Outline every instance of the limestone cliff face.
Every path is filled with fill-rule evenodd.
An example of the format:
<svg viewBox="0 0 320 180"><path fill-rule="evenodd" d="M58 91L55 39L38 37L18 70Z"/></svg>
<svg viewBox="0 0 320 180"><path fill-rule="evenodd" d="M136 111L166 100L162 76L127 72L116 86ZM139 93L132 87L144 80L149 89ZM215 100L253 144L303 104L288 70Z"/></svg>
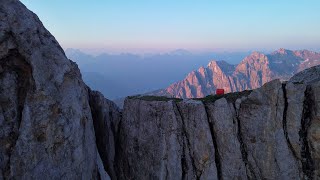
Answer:
<svg viewBox="0 0 320 180"><path fill-rule="evenodd" d="M279 50L267 55L258 52L254 52L249 56L243 59L237 66L231 65L223 61L211 61L208 66L199 68L199 70L189 73L185 79L171 85L167 88L153 93L155 95L183 98L197 98L204 97L211 94L214 94L217 88L224 88L226 92L234 92L259 88L264 84L274 79L288 80L293 75L307 68L320 64L320 54L315 52L305 50L299 51L292 51L280 48Z"/></svg>
<svg viewBox="0 0 320 180"><path fill-rule="evenodd" d="M116 164L120 179L180 179L187 179L320 179L320 141L319 137L320 127L320 111L319 106L320 89L319 66L303 72L294 77L288 83L282 83L278 80L271 81L260 88L253 91L247 96L239 96L236 101L227 97L212 101L200 101L190 100L176 101L172 100L162 101L150 101L139 97L126 99L124 108L123 117L119 126L119 155Z"/></svg>
<svg viewBox="0 0 320 180"><path fill-rule="evenodd" d="M108 178L97 151L95 135L87 88L83 82L78 68L75 63L68 60L55 38L45 29L35 14L29 11L17 0L0 0L0 179L83 179Z"/></svg>
<svg viewBox="0 0 320 180"><path fill-rule="evenodd" d="M217 170L215 166L215 158L214 145L211 136L210 130L204 108L200 102L194 103L182 103L155 101L131 100L127 99L125 103L125 108L120 128L119 140L119 158L117 164L120 179L161 179L165 178L170 179L193 179L202 177L209 179L217 179Z"/></svg>
<svg viewBox="0 0 320 180"><path fill-rule="evenodd" d="M217 100L186 100L157 97L132 97L126 99L123 111L119 110L114 103L106 99L98 92L90 90L83 82L77 65L66 58L63 51L55 39L42 25L36 16L16 0L0 0L0 154L0 179L214 179L320 179L320 65L300 72L284 84L276 79L249 93L229 94ZM191 75L188 82L205 82L209 86L215 85L204 78L207 74L225 72L225 76L213 78L213 82L222 82L235 72L235 67L221 62L213 62L209 67L193 73L199 77L194 79ZM269 73L268 61L264 55L258 53L249 59L236 71L245 76L254 70L248 70L247 64L253 64ZM296 52L294 56L316 58L316 54L305 52ZM277 54L286 54L291 53L284 50ZM252 59L259 59L259 65ZM242 84L241 77L238 82ZM230 90L236 87L230 86Z"/></svg>
<svg viewBox="0 0 320 180"><path fill-rule="evenodd" d="M104 96L99 92L89 90L89 99L95 132L96 138L96 143L104 166L106 170L112 179L116 179L117 176L114 165L117 160L116 157L116 152L118 140L117 141L118 136L117 136L119 129L118 127L122 117L122 114L118 107L111 101L104 98Z"/></svg>

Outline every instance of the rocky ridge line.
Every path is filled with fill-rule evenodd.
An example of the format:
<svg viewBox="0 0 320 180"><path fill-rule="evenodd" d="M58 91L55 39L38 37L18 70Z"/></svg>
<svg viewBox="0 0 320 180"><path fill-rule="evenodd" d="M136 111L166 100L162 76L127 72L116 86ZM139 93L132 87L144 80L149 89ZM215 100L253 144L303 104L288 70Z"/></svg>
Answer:
<svg viewBox="0 0 320 180"><path fill-rule="evenodd" d="M127 149L120 152L120 159L116 162L118 174L121 174L119 179L133 178L142 179L154 178L159 179L167 177L190 179L314 179L320 178L319 169L319 149L320 145L319 136L319 98L320 79L315 80L311 74L319 75L320 71L315 71L311 68L301 73L306 77L310 77L312 81L307 78L302 80L295 76L288 82L282 83L278 80L271 81L262 87L253 91L247 96L240 96L236 99L221 98L213 102L189 100L178 101L169 99L164 101L145 99L138 97L126 99L119 133L120 139L120 149ZM124 164L130 164L127 170ZM139 162L134 163L138 158Z"/></svg>
<svg viewBox="0 0 320 180"><path fill-rule="evenodd" d="M164 89L149 93L147 94L181 98L200 98L215 93L216 88L224 88L226 92L235 92L258 88L262 86L262 85L275 79L287 80L295 74L303 70L320 64L320 53L305 50L293 51L282 48L270 54L265 54L258 52L254 52L250 55L246 57L237 65L231 65L224 61L211 61L207 67L200 67L197 71L193 71L188 74L185 79L172 84L168 87Z"/></svg>
<svg viewBox="0 0 320 180"><path fill-rule="evenodd" d="M296 74L290 81L282 83L278 80L272 81L249 93L231 94L214 101L186 100L151 97L132 97L126 99L123 111L119 110L114 103L106 99L98 92L90 90L82 81L80 72L76 64L66 58L63 51L55 39L43 26L37 17L17 0L0 0L0 145L0 179L181 179L320 179L320 173L320 95L320 65ZM305 56L306 52L299 55ZM284 54L289 52L280 51Z"/></svg>

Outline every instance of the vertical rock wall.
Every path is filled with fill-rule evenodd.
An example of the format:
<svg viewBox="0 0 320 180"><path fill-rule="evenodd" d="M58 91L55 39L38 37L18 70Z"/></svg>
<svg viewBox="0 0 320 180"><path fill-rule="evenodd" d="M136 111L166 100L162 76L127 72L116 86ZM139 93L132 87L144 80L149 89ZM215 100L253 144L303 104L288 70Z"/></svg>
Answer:
<svg viewBox="0 0 320 180"><path fill-rule="evenodd" d="M162 179L173 179L177 178L188 179L315 179L319 178L319 114L319 82L308 83L304 82L292 82L282 83L277 79L253 91L250 95L240 97L235 101L227 98L223 98L212 102L205 102L190 100L177 102L173 100L161 101L153 101L136 98L125 100L124 115L119 126L120 148L119 158L117 162L119 178L147 179L151 178Z"/></svg>

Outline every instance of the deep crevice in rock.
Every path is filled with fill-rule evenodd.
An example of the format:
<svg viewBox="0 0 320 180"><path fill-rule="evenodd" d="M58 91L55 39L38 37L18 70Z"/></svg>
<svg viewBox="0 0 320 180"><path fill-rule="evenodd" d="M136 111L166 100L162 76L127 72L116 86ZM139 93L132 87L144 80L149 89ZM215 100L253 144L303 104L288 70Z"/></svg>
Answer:
<svg viewBox="0 0 320 180"><path fill-rule="evenodd" d="M314 179L314 171L315 167L314 166L314 162L311 156L309 144L308 139L308 130L310 126L311 122L312 114L315 103L313 97L312 87L309 85L306 87L303 105L303 111L301 121L301 128L299 132L300 140L302 143L301 151L301 155L302 159L301 160L302 166L302 170L304 175L304 179Z"/></svg>
<svg viewBox="0 0 320 180"><path fill-rule="evenodd" d="M248 154L246 145L243 140L243 137L241 129L241 122L239 117L239 113L235 105L235 103L232 103L235 111L235 116L234 116L237 122L238 129L237 134L237 138L240 144L240 150L242 157L242 161L245 163L246 169L247 178L250 179L257 179L257 178L253 170L253 168L251 164L249 163L248 158ZM249 169L249 173L248 171Z"/></svg>
<svg viewBox="0 0 320 180"><path fill-rule="evenodd" d="M7 127L7 129L9 125L11 130L9 136L5 136L0 140L1 144L6 142L6 146L1 146L5 149L0 148L0 149L5 150L6 154L9 158L4 168L4 173L3 171L5 177L10 177L11 172L10 167L11 156L19 136L19 131L22 119L24 106L27 96L28 92L33 90L34 82L32 75L32 69L30 64L26 62L23 56L15 49L11 49L13 50L9 50L8 54L0 60L0 66L2 70L0 73L0 80L6 74L16 75L16 92L17 98L16 100L17 104L13 103L18 107L13 107L16 111L15 115L11 115L10 117L4 117L6 121L0 124L0 129L2 125ZM0 99L0 106L2 106L2 113L4 113L6 108L12 108L12 107L5 105L9 102L4 102ZM4 89L0 88L0 93L5 98L7 94L2 93L12 93L10 92L4 92Z"/></svg>
<svg viewBox="0 0 320 180"><path fill-rule="evenodd" d="M198 169L196 168L195 161L192 155L191 150L191 144L189 139L188 134L186 130L185 120L181 112L179 107L178 106L174 101L173 104L177 111L179 116L180 117L182 122L182 126L183 134L185 138L187 143L187 147L189 152L189 157L190 157L193 170L196 176L196 179L198 180L200 179L200 175L198 173ZM184 160L182 156L181 161L181 163L183 163L182 169L184 167L185 169L185 166L188 171L188 166L185 155L185 144L183 141L183 147L184 153L183 151ZM185 170L182 170L182 176L186 177L184 176L187 174Z"/></svg>
<svg viewBox="0 0 320 180"><path fill-rule="evenodd" d="M283 118L283 122L282 122L284 134L287 142L287 144L290 150L295 158L298 159L298 157L295 152L293 147L288 136L287 127L287 118L288 102L286 87L286 84L284 83L283 82L282 87L284 102Z"/></svg>
<svg viewBox="0 0 320 180"><path fill-rule="evenodd" d="M210 131L211 136L215 151L215 159L216 167L217 171L218 179L222 180L223 179L222 176L221 158L221 157L219 153L218 147L216 139L216 134L214 130L213 122L210 121L209 111L207 105L203 103L205 110Z"/></svg>
<svg viewBox="0 0 320 180"><path fill-rule="evenodd" d="M109 110L106 115L104 111L103 111L105 107L101 103L103 102L97 102L99 99L98 95L93 91L89 88L88 87L88 91L89 103L90 107L93 121L95 135L98 152L100 156L104 166L105 171L109 174L112 179L115 179L117 176L115 170L115 163L113 164L109 164L114 160L109 157L107 150L106 152L106 145L110 144L110 142L109 137L111 133L113 135L114 147L108 147L111 148L115 148L115 153L117 152L116 147L117 149L118 136L119 130L115 129L117 127L114 123L114 118L116 118L112 108L112 105L110 105ZM106 121L105 117L107 116L109 121L105 122ZM121 113L119 112L119 113L121 117ZM110 131L112 132L107 132Z"/></svg>
<svg viewBox="0 0 320 180"><path fill-rule="evenodd" d="M121 143L121 132L122 122L122 118L121 118L118 125L120 127L117 130L117 136L115 136L115 160L116 158L118 162L119 161L121 156L121 152L123 152L123 150L120 143ZM114 167L117 179L120 179L120 175L121 173L119 165L116 161L114 165ZM128 165L129 167L129 164Z"/></svg>
<svg viewBox="0 0 320 180"><path fill-rule="evenodd" d="M181 162L182 176L182 180L186 179L186 176L188 169L187 161L185 155L186 150L185 149L185 145L184 138L181 140L183 141L182 144L182 153Z"/></svg>

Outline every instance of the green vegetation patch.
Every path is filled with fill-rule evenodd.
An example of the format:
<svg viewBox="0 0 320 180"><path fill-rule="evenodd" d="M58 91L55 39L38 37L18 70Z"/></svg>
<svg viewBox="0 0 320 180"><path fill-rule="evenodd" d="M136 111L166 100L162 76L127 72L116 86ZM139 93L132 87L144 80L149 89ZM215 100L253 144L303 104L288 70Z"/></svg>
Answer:
<svg viewBox="0 0 320 180"><path fill-rule="evenodd" d="M166 102L172 100L176 102L178 102L182 101L182 99L176 98L171 98L163 96L148 96L139 95L135 96L128 96L129 99L137 99L147 101L164 101Z"/></svg>
<svg viewBox="0 0 320 180"><path fill-rule="evenodd" d="M199 100L205 102L214 102L219 99L224 98L229 102L235 102L237 99L242 97L243 96L247 96L253 91L251 90L245 90L245 91L229 93L222 95L209 95L203 98L194 98L194 100Z"/></svg>

